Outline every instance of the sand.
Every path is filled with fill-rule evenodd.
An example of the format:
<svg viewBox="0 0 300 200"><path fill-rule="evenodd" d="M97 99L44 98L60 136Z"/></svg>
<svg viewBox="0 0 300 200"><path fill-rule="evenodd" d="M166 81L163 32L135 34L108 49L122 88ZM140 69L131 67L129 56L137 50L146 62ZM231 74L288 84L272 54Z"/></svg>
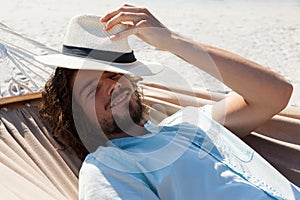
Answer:
<svg viewBox="0 0 300 200"><path fill-rule="evenodd" d="M294 85L294 92L290 104L300 106L300 57L300 1L292 0L283 2L271 0L263 3L259 1L236 1L232 0L216 1L176 0L171 3L156 1L138 1L127 1L127 2L148 7L163 23L173 30L192 39L231 51L265 66L281 74ZM60 50L64 35L66 26L70 18L75 15L85 13L91 13L101 15L121 5L123 1L114 1L92 0L87 1L71 0L52 0L48 1L38 0L23 1L19 0L13 0L7 1L1 0L0 13L0 21L9 26L19 33L42 43L56 50ZM166 52L157 52L150 47L133 38L131 41L139 59L157 61L173 69L174 74L185 80L189 80L193 86L206 87L216 91L227 91L228 89L207 76L198 72L184 62ZM169 76L172 82L178 78L174 75L173 79Z"/></svg>

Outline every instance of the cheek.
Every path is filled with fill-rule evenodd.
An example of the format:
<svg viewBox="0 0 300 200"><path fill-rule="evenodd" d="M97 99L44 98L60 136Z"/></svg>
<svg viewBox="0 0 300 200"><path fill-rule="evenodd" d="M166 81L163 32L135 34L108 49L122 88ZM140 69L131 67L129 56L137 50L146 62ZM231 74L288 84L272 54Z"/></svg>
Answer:
<svg viewBox="0 0 300 200"><path fill-rule="evenodd" d="M86 99L82 104L82 109L84 113L88 119L92 124L98 124L98 121L96 113L97 113L97 107L95 103L95 99L93 98L89 98L91 99Z"/></svg>
<svg viewBox="0 0 300 200"><path fill-rule="evenodd" d="M98 112L105 112L105 105L103 96L102 96L99 91L98 95L97 93L93 99L92 103L94 107L94 109Z"/></svg>
<svg viewBox="0 0 300 200"><path fill-rule="evenodd" d="M97 117L97 121L99 122L100 121L104 119L102 118L108 118L111 113L109 111L105 110L105 104L103 98L102 99L100 95L99 95L94 98L93 105L90 107L93 107L93 111Z"/></svg>

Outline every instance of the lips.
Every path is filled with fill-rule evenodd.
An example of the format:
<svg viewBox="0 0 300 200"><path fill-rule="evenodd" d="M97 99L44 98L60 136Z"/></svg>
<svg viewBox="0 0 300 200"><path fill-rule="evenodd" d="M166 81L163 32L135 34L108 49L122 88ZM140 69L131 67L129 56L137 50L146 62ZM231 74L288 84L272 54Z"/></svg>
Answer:
<svg viewBox="0 0 300 200"><path fill-rule="evenodd" d="M131 95L131 90L127 88L124 88L122 89L115 94L113 95L111 100L105 104L104 109L105 107L105 110L111 109L111 108L123 103L124 102L128 101L128 97L129 99Z"/></svg>
<svg viewBox="0 0 300 200"><path fill-rule="evenodd" d="M111 100L110 108L114 107L122 103L128 99L129 95L129 91L125 91L123 92L115 97L116 98L113 98L112 102Z"/></svg>

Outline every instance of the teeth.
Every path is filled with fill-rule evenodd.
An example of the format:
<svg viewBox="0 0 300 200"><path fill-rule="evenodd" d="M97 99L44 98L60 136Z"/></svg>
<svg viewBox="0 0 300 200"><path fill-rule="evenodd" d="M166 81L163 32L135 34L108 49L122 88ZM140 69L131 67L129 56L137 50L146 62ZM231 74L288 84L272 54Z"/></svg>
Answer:
<svg viewBox="0 0 300 200"><path fill-rule="evenodd" d="M121 102L126 98L128 94L125 95L113 103L112 106L116 106L117 105Z"/></svg>

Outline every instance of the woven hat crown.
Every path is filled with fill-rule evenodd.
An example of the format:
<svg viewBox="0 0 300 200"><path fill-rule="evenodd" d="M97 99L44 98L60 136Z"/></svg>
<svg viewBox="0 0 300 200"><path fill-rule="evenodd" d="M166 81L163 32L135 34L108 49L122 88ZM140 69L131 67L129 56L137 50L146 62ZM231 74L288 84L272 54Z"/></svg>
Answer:
<svg viewBox="0 0 300 200"><path fill-rule="evenodd" d="M72 18L69 23L68 26L64 41L64 45L71 46L81 47L85 48L101 50L105 51L120 52L127 53L132 51L129 45L127 38L124 38L113 42L109 39L109 35L110 36L125 30L126 26L122 24L118 24L113 27L107 31L103 31L106 23L100 22L100 17L92 15L79 15Z"/></svg>

